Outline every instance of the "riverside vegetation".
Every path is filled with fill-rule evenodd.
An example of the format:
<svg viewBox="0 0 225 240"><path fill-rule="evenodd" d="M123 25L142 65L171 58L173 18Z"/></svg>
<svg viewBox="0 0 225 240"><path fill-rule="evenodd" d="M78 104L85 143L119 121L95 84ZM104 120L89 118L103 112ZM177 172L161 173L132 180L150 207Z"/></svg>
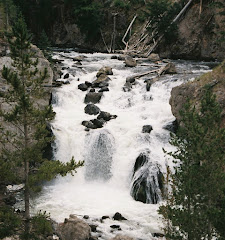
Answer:
<svg viewBox="0 0 225 240"><path fill-rule="evenodd" d="M48 134L46 123L52 120L54 115L50 106L40 108L37 100L43 98L43 89L42 85L48 73L38 71L37 62L31 51L30 44L32 40L22 16L14 23L18 11L12 0L5 0L0 3L5 5L6 21L5 30L9 30L13 26L9 40L13 62L10 68L4 67L2 74L10 88L0 95L2 104L0 115L3 120L0 139L1 145L0 166L1 184L23 182L25 214L15 214L8 206L1 206L0 211L0 238L12 235L19 226L23 226L19 232L22 238L29 239L39 239L44 236L52 234L52 230L48 215L41 212L31 218L30 213L30 199L32 192L40 190L42 181L53 179L57 174L64 176L68 173L72 173L84 163L80 162L76 163L73 159L66 165L58 161L50 161L43 156L43 150L52 139ZM208 85L201 91L205 92L201 100L201 106L199 111L188 102L185 108L181 113L181 123L176 135L171 136L171 144L176 147L177 151L168 153L174 160L176 164L174 173L168 169L168 190L166 194L167 200L166 205L159 209L165 220L165 234L168 239L188 239L192 240L217 238L218 239L225 239L225 234L223 225L225 213L225 174L224 169L225 163L224 152L225 132L221 125L221 109ZM98 3L91 1L67 0L64 5L73 7L77 24L88 37L98 35L104 20L102 9L105 1ZM166 38L169 42L175 35L176 27L171 26L172 36L167 24L173 17L174 8L170 1L153 1L147 5L148 11L152 16L158 32L168 32ZM54 18L51 1L40 1L40 10L36 17L45 14L37 22L37 30L36 34L42 32L42 39L36 40L40 42L40 47L46 49L47 38L45 34ZM30 5L35 4L31 1L24 1L20 0L17 3L28 20ZM128 11L134 1L116 1L114 7ZM224 3L220 1L207 1L202 4L210 4L218 6L221 10L219 14L224 15ZM17 178L16 172L11 169L23 169L22 180ZM50 23L47 23L46 12L50 8ZM224 31L220 30L220 41L224 41ZM146 5L145 1L138 1L134 4ZM11 124L13 128L6 128L4 122Z"/></svg>

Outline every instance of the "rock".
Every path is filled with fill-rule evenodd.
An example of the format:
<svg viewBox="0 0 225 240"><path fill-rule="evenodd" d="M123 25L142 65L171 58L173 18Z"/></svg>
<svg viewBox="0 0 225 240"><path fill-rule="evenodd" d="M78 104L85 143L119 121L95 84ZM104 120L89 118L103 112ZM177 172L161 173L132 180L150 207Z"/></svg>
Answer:
<svg viewBox="0 0 225 240"><path fill-rule="evenodd" d="M122 235L118 234L120 235L115 235L117 236L109 240L135 240L135 239L128 236Z"/></svg>
<svg viewBox="0 0 225 240"><path fill-rule="evenodd" d="M126 80L127 83L131 83L131 84L135 82L135 77L130 76L132 77L127 77Z"/></svg>
<svg viewBox="0 0 225 240"><path fill-rule="evenodd" d="M120 225L111 225L110 227L114 229L121 230Z"/></svg>
<svg viewBox="0 0 225 240"><path fill-rule="evenodd" d="M146 91L150 91L151 85L152 85L152 81L153 80L149 79L144 81L146 84Z"/></svg>
<svg viewBox="0 0 225 240"><path fill-rule="evenodd" d="M177 72L176 68L174 63L167 63L169 64L165 64L167 65L161 69L159 73L159 75L166 74L176 74Z"/></svg>
<svg viewBox="0 0 225 240"><path fill-rule="evenodd" d="M16 198L12 195L6 195L3 199L4 203L7 205L13 206L16 202Z"/></svg>
<svg viewBox="0 0 225 240"><path fill-rule="evenodd" d="M89 87L93 86L92 85L92 83L88 81L85 81L85 84Z"/></svg>
<svg viewBox="0 0 225 240"><path fill-rule="evenodd" d="M99 77L101 75L113 75L112 68L107 66L106 66L104 67L103 67L97 72L96 77Z"/></svg>
<svg viewBox="0 0 225 240"><path fill-rule="evenodd" d="M109 88L107 87L103 87L98 91L100 92L104 92L109 91Z"/></svg>
<svg viewBox="0 0 225 240"><path fill-rule="evenodd" d="M73 62L74 61L80 62L84 60L85 56L81 55L79 56L77 56L73 58Z"/></svg>
<svg viewBox="0 0 225 240"><path fill-rule="evenodd" d="M111 114L107 112L101 111L97 118L98 119L105 119L103 120L108 121L112 119L113 118L113 114L112 116Z"/></svg>
<svg viewBox="0 0 225 240"><path fill-rule="evenodd" d="M177 133L176 132L178 128L178 124L177 120L175 120L171 122L164 126L163 125L163 129L165 129L173 133Z"/></svg>
<svg viewBox="0 0 225 240"><path fill-rule="evenodd" d="M95 128L102 128L105 122L104 120L100 119L94 119L90 121L97 127Z"/></svg>
<svg viewBox="0 0 225 240"><path fill-rule="evenodd" d="M111 80L107 75L101 74L103 75L100 75L97 79L97 81L96 79L93 83L92 81L92 86L95 87L99 87L100 84L107 83ZM105 85L100 85L103 86Z"/></svg>
<svg viewBox="0 0 225 240"><path fill-rule="evenodd" d="M130 82L126 82L123 87L123 91L126 92L127 92L131 91L132 87L132 84Z"/></svg>
<svg viewBox="0 0 225 240"><path fill-rule="evenodd" d="M148 60L152 61L156 62L154 61L159 61L160 59L159 55L154 53L151 53L149 57L148 56Z"/></svg>
<svg viewBox="0 0 225 240"><path fill-rule="evenodd" d="M95 103L93 104L99 103L103 94L102 93L90 92L86 94L84 101L84 103Z"/></svg>
<svg viewBox="0 0 225 240"><path fill-rule="evenodd" d="M80 123L88 129L96 129L97 128L92 121L82 121L84 122ZM87 131L86 128L85 131Z"/></svg>
<svg viewBox="0 0 225 240"><path fill-rule="evenodd" d="M137 170L141 168L145 164L148 162L148 157L145 155L147 154L141 153L137 158L135 162L135 163L133 171L133 176L137 171Z"/></svg>
<svg viewBox="0 0 225 240"><path fill-rule="evenodd" d="M91 228L91 232L97 232L97 229L98 225L93 224L89 224L90 228Z"/></svg>
<svg viewBox="0 0 225 240"><path fill-rule="evenodd" d="M99 83L98 87L103 88L104 87L108 87L109 85L110 84L106 81L104 82Z"/></svg>
<svg viewBox="0 0 225 240"><path fill-rule="evenodd" d="M64 223L60 223L57 228L56 231L59 236L61 239L62 240L86 240L90 238L91 236L91 229L89 225L84 221L80 219L73 215L70 215L70 218L64 221Z"/></svg>
<svg viewBox="0 0 225 240"><path fill-rule="evenodd" d="M67 73L64 75L64 79L70 78L69 77L69 73Z"/></svg>
<svg viewBox="0 0 225 240"><path fill-rule="evenodd" d="M142 133L150 133L153 129L151 125L144 125L142 128Z"/></svg>
<svg viewBox="0 0 225 240"><path fill-rule="evenodd" d="M95 89L90 89L89 93L90 92L95 92Z"/></svg>
<svg viewBox="0 0 225 240"><path fill-rule="evenodd" d="M84 109L86 114L93 115L97 115L100 111L100 110L96 105L92 104L87 104L89 105L86 105L85 109Z"/></svg>
<svg viewBox="0 0 225 240"><path fill-rule="evenodd" d="M110 58L113 59L118 59L118 56L114 55Z"/></svg>
<svg viewBox="0 0 225 240"><path fill-rule="evenodd" d="M129 56L126 56L125 61L125 66L128 67L133 67L137 66L137 64L136 60Z"/></svg>
<svg viewBox="0 0 225 240"><path fill-rule="evenodd" d="M70 84L70 81L68 80L63 82L61 82L65 85L66 85Z"/></svg>
<svg viewBox="0 0 225 240"><path fill-rule="evenodd" d="M88 215L84 215L83 218L85 219L89 219L89 216Z"/></svg>
<svg viewBox="0 0 225 240"><path fill-rule="evenodd" d="M119 220L117 221L124 220L128 220L122 216L119 212L116 212L114 216L113 217L114 220Z"/></svg>
<svg viewBox="0 0 225 240"><path fill-rule="evenodd" d="M152 236L157 238L161 237L159 238L165 237L165 235L161 233L152 233Z"/></svg>
<svg viewBox="0 0 225 240"><path fill-rule="evenodd" d="M102 220L111 218L108 216L102 216L101 220L102 218Z"/></svg>
<svg viewBox="0 0 225 240"><path fill-rule="evenodd" d="M116 58L119 60L120 60L124 61L126 57L125 55L120 55Z"/></svg>
<svg viewBox="0 0 225 240"><path fill-rule="evenodd" d="M88 86L84 83L82 83L78 85L78 89L80 89L82 91L87 91L88 90Z"/></svg>

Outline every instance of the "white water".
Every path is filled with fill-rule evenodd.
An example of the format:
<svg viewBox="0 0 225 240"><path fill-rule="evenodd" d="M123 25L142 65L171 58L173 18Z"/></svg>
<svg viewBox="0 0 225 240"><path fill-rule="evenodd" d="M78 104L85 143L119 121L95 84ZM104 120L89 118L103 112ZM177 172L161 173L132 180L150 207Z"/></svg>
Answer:
<svg viewBox="0 0 225 240"><path fill-rule="evenodd" d="M54 110L57 116L51 125L56 138L55 145L55 158L64 162L69 161L73 155L76 160L85 160L85 166L79 169L75 175L57 179L45 186L41 194L35 201L36 209L41 209L50 212L52 218L60 222L71 214L77 214L78 216L89 215L91 221L95 221L99 231L96 236L100 236L99 239L109 239L119 233L144 240L154 239L151 233L161 232L162 223L157 212L159 204L146 204L133 200L130 194L133 168L136 159L141 152L149 151L150 163L157 163L164 174L165 172L167 161L161 148L172 149L168 142L170 133L162 127L174 120L170 109L169 100L171 89L201 72L209 71L207 66L201 66L201 71L197 65L177 63L177 67L180 74L172 76L164 76L159 81L152 85L150 92L146 92L144 80L140 79L130 92L124 92L122 89L127 77L137 72L144 72L149 70L151 66L139 66L132 69L123 67L123 61L111 60L111 55L101 54L85 54L86 58L83 62L83 68L85 72L73 67L74 61L65 58L64 66L68 66L75 76L69 78L70 84L57 89L54 95ZM86 81L93 81L97 72L102 66L109 66L113 68L113 75L109 84L110 92L105 92L99 104L95 104L102 110L118 116L118 117L106 123L103 128L86 132L81 124L82 120L89 120L95 117L84 113L85 104L83 103L86 92L78 91L77 85ZM117 211L129 220L120 222L107 219L102 223L98 220L105 215L112 217ZM150 134L142 133L142 125L152 124L153 130ZM110 224L119 224L123 230L111 232ZM63 55L75 57L78 53L72 52ZM96 141L100 138L104 143L99 147ZM62 55L56 57L62 58Z"/></svg>

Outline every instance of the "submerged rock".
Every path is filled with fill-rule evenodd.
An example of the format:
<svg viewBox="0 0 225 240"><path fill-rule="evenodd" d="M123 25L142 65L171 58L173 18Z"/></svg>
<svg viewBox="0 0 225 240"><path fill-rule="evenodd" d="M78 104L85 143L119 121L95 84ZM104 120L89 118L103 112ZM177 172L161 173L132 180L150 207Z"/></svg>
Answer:
<svg viewBox="0 0 225 240"><path fill-rule="evenodd" d="M69 73L67 73L64 75L64 79L70 78L69 77Z"/></svg>

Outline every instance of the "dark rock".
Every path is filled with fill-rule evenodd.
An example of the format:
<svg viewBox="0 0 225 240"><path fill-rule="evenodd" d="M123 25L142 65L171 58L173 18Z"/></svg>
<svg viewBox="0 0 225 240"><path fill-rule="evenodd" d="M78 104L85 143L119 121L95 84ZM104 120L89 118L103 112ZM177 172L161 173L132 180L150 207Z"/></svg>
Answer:
<svg viewBox="0 0 225 240"><path fill-rule="evenodd" d="M101 220L102 218L102 220L111 218L108 216L102 216Z"/></svg>
<svg viewBox="0 0 225 240"><path fill-rule="evenodd" d="M107 82L102 82L98 84L98 87L103 88L104 87L108 87L109 85L109 83Z"/></svg>
<svg viewBox="0 0 225 240"><path fill-rule="evenodd" d="M113 75L112 68L107 66L103 67L98 71L98 73L96 75L96 77L99 77L101 75Z"/></svg>
<svg viewBox="0 0 225 240"><path fill-rule="evenodd" d="M128 220L122 216L119 212L116 212L114 216L113 217L114 220L119 220L117 221L124 220Z"/></svg>
<svg viewBox="0 0 225 240"><path fill-rule="evenodd" d="M77 56L73 58L73 62L74 61L80 62L84 60L85 56L81 55L79 56Z"/></svg>
<svg viewBox="0 0 225 240"><path fill-rule="evenodd" d="M69 69L69 67L62 67L62 71L63 70Z"/></svg>
<svg viewBox="0 0 225 240"><path fill-rule="evenodd" d="M97 127L95 128L102 128L105 122L104 120L100 119L94 119L90 121Z"/></svg>
<svg viewBox="0 0 225 240"><path fill-rule="evenodd" d="M140 239L135 239L128 236L122 235L118 235L120 234L116 235L117 236L109 240L142 240Z"/></svg>
<svg viewBox="0 0 225 240"><path fill-rule="evenodd" d="M110 227L114 229L118 229L119 230L120 229L121 231L120 225L111 225Z"/></svg>
<svg viewBox="0 0 225 240"><path fill-rule="evenodd" d="M84 109L86 114L93 115L97 115L100 111L100 110L96 105L92 104L87 104L89 105L86 105L85 109Z"/></svg>
<svg viewBox="0 0 225 240"><path fill-rule="evenodd" d="M98 237L94 236L92 236L87 240L98 240Z"/></svg>
<svg viewBox="0 0 225 240"><path fill-rule="evenodd" d="M107 112L101 111L97 118L98 119L105 119L103 120L108 121L112 119L112 115L111 114Z"/></svg>
<svg viewBox="0 0 225 240"><path fill-rule="evenodd" d="M82 83L78 85L78 89L80 89L82 91L87 91L88 87L85 83Z"/></svg>
<svg viewBox="0 0 225 240"><path fill-rule="evenodd" d="M70 78L69 77L69 73L67 73L64 75L64 79Z"/></svg>
<svg viewBox="0 0 225 240"><path fill-rule="evenodd" d="M93 86L92 85L92 83L88 81L85 81L85 84L89 87Z"/></svg>
<svg viewBox="0 0 225 240"><path fill-rule="evenodd" d="M89 219L89 216L88 215L84 215L83 218L85 219Z"/></svg>
<svg viewBox="0 0 225 240"><path fill-rule="evenodd" d="M177 72L176 68L174 63L167 63L169 64L165 64L167 65L161 70L162 74L176 74Z"/></svg>
<svg viewBox="0 0 225 240"><path fill-rule="evenodd" d="M160 59L159 55L154 53L151 53L149 57L148 56L148 60L152 61L156 62L154 61L159 61Z"/></svg>
<svg viewBox="0 0 225 240"><path fill-rule="evenodd" d="M52 87L60 87L64 84L62 82L56 81L58 82L53 82Z"/></svg>
<svg viewBox="0 0 225 240"><path fill-rule="evenodd" d="M150 133L153 129L151 125L144 125L142 129L142 133Z"/></svg>
<svg viewBox="0 0 225 240"><path fill-rule="evenodd" d="M137 171L137 170L141 168L145 164L148 162L148 157L145 155L147 154L141 153L137 158L135 162L135 163L133 171L133 176Z"/></svg>
<svg viewBox="0 0 225 240"><path fill-rule="evenodd" d="M160 238L158 237L162 238L160 237L165 237L165 235L161 233L152 233L152 236L155 237Z"/></svg>
<svg viewBox="0 0 225 240"><path fill-rule="evenodd" d="M98 91L100 92L104 92L109 91L109 88L107 87L103 87Z"/></svg>
<svg viewBox="0 0 225 240"><path fill-rule="evenodd" d="M92 103L96 104L94 103L99 103L103 94L102 93L90 92L86 94L84 101L84 103Z"/></svg>
<svg viewBox="0 0 225 240"><path fill-rule="evenodd" d="M152 80L150 79L146 80L145 79L146 87L146 91L150 91L150 90L152 84Z"/></svg>
<svg viewBox="0 0 225 240"><path fill-rule="evenodd" d="M163 125L163 129L165 129L173 133L176 133L178 128L178 124L177 120L175 120L171 122L164 126Z"/></svg>
<svg viewBox="0 0 225 240"><path fill-rule="evenodd" d="M137 63L135 59L134 59L130 56L126 56L125 61L125 66L128 67L133 67L137 66Z"/></svg>
<svg viewBox="0 0 225 240"><path fill-rule="evenodd" d="M89 224L90 228L91 228L91 232L97 232L97 229L98 225L93 224Z"/></svg>
<svg viewBox="0 0 225 240"><path fill-rule="evenodd" d="M113 59L118 59L118 56L114 55L110 58Z"/></svg>
<svg viewBox="0 0 225 240"><path fill-rule="evenodd" d="M82 125L89 129L96 129L97 128L95 124L91 121L84 121L83 120ZM86 129L85 130L86 132Z"/></svg>
<svg viewBox="0 0 225 240"><path fill-rule="evenodd" d="M125 55L120 55L116 58L119 60L120 60L124 61L126 57Z"/></svg>
<svg viewBox="0 0 225 240"><path fill-rule="evenodd" d="M108 83L111 79L106 75L103 74L101 75L97 78L97 81L96 79L93 83L92 81L92 86L95 87L100 87L98 86L102 83L106 84L104 83ZM101 86L103 86L102 84Z"/></svg>
<svg viewBox="0 0 225 240"><path fill-rule="evenodd" d="M8 205L13 206L16 202L16 198L15 197L11 195L8 195L4 197L4 200L3 200L6 205Z"/></svg>
<svg viewBox="0 0 225 240"><path fill-rule="evenodd" d="M134 83L135 81L135 77L130 76L132 77L127 77L126 80L126 82L130 83Z"/></svg>
<svg viewBox="0 0 225 240"><path fill-rule="evenodd" d="M95 89L93 87L92 90L91 88L89 92L95 92Z"/></svg>
<svg viewBox="0 0 225 240"><path fill-rule="evenodd" d="M61 82L65 85L66 85L70 84L70 81L68 80L63 82Z"/></svg>
<svg viewBox="0 0 225 240"><path fill-rule="evenodd" d="M124 85L123 90L124 92L128 92L131 91L132 87L132 84L130 82L126 82Z"/></svg>

